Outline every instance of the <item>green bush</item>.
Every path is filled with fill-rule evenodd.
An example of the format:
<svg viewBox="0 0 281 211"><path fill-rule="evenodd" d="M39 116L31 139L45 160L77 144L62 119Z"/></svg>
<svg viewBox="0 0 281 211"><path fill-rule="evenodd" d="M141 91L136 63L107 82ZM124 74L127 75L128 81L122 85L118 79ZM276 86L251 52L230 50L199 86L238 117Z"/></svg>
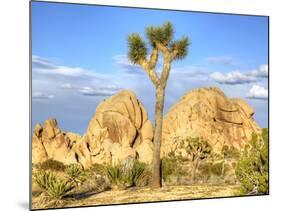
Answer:
<svg viewBox="0 0 281 211"><path fill-rule="evenodd" d="M66 166L61 162L51 159L49 159L43 162L38 165L39 170L43 170L44 171L48 170L59 171L64 171Z"/></svg>
<svg viewBox="0 0 281 211"><path fill-rule="evenodd" d="M173 185L188 184L187 179L190 175L189 174L189 168L188 161L184 161L178 156L168 156L170 157L165 157L161 159L161 176L163 180L166 184Z"/></svg>
<svg viewBox="0 0 281 211"><path fill-rule="evenodd" d="M224 163L222 162L218 162L220 163L216 163L212 165L211 170L212 173L217 176L221 176L223 175L223 171Z"/></svg>
<svg viewBox="0 0 281 211"><path fill-rule="evenodd" d="M148 164L142 162L136 161L135 161L132 168L131 172L132 178L132 185L135 186L144 186L148 185L151 174L151 172L149 168Z"/></svg>
<svg viewBox="0 0 281 211"><path fill-rule="evenodd" d="M161 171L162 179L165 181L167 181L169 176L170 176L176 173L177 171L178 166L177 165L176 159L172 158L164 157L166 158L162 158L161 163Z"/></svg>
<svg viewBox="0 0 281 211"><path fill-rule="evenodd" d="M240 192L244 195L251 195L268 194L269 171L268 166L268 129L263 129L261 135L252 133L252 139L250 143L250 146L245 148L241 160L237 164L235 173L237 177L241 184Z"/></svg>
<svg viewBox="0 0 281 211"><path fill-rule="evenodd" d="M239 159L240 157L240 151L234 147L232 146L230 146L224 145L222 149L222 151L224 158L229 159L227 158Z"/></svg>
<svg viewBox="0 0 281 211"><path fill-rule="evenodd" d="M75 187L73 183L67 180L64 180L60 178L56 175L49 171L40 171L34 174L34 179L35 181L39 186L41 188L51 197L57 199L62 199L68 196L74 188Z"/></svg>
<svg viewBox="0 0 281 211"><path fill-rule="evenodd" d="M198 171L199 169L199 175L198 175L203 182L206 183L209 179L211 177L212 171L211 172L212 167L212 163L206 162L205 162L200 165Z"/></svg>
<svg viewBox="0 0 281 211"><path fill-rule="evenodd" d="M105 166L101 164L96 163L92 165L89 170L91 173L98 174L96 175L106 176L106 166Z"/></svg>
<svg viewBox="0 0 281 211"><path fill-rule="evenodd" d="M119 164L115 165L110 165L106 167L107 178L109 179L110 183L114 186L122 186L124 183L124 177L122 171L122 166Z"/></svg>
<svg viewBox="0 0 281 211"><path fill-rule="evenodd" d="M65 171L69 179L74 182L74 183L79 185L83 183L86 179L86 174L83 168L80 164L71 164L66 167Z"/></svg>
<svg viewBox="0 0 281 211"><path fill-rule="evenodd" d="M134 186L143 186L148 184L149 176L150 176L149 172L148 165L144 163L138 161L134 161L132 165L119 164L115 165L110 165L106 167L106 174L108 179L114 188L115 187L124 188Z"/></svg>

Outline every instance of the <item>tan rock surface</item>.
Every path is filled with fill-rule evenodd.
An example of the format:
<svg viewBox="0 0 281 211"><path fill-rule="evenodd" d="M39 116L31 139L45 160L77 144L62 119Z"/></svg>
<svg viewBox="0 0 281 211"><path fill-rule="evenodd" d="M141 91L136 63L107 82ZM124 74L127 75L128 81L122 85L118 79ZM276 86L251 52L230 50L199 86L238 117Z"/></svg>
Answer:
<svg viewBox="0 0 281 211"><path fill-rule="evenodd" d="M153 135L153 128L146 111L133 92L127 90L123 90L117 94L107 99L99 104L96 109L96 113L90 121L87 131L82 137L79 135L71 132L63 133L58 126L56 119L52 119L46 120L43 127L37 124L34 130L32 149L32 162L37 163L49 159L57 160L67 164L79 162L86 168L90 167L94 163L106 164L122 162L129 157L147 162L152 162L152 151L153 145L152 141ZM139 148L143 146L148 150L145 152Z"/></svg>
<svg viewBox="0 0 281 211"><path fill-rule="evenodd" d="M49 119L44 122L43 128L40 124L36 124L34 131L32 143L32 162L35 163L42 162L48 159L52 159L57 160L66 164L76 163L77 161L75 156L75 152L71 149L71 141L66 134L62 133L59 127L58 127L56 119ZM75 135L78 137L80 135Z"/></svg>
<svg viewBox="0 0 281 211"><path fill-rule="evenodd" d="M201 88L192 90L186 94L174 105L170 109L164 118L163 125L162 156L174 150L178 145L172 141L174 136L189 137L201 137L209 141L209 142L213 147L215 151L220 151L223 145L228 145L233 146L238 149L240 149L250 140L252 132L260 132L260 128L253 119L254 111L243 99L228 99L220 89L213 87L209 88Z"/></svg>
<svg viewBox="0 0 281 211"><path fill-rule="evenodd" d="M153 129L150 120L148 120L147 113L143 106L137 98L134 93L128 90L124 90L107 99L98 105L94 116L91 120L84 138L88 140L92 163L101 162L100 157L107 157L107 160L113 163L121 162L129 157L138 158L139 156L133 146L141 144L145 140L153 145L152 143L153 133ZM147 162L151 162L151 159L146 159ZM111 159L109 158L109 154L111 155Z"/></svg>

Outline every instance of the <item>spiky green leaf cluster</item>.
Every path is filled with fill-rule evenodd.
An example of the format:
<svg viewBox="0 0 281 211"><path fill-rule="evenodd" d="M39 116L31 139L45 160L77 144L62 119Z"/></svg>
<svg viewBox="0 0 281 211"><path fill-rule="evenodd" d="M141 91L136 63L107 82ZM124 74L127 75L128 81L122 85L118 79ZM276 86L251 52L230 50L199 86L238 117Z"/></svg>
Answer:
<svg viewBox="0 0 281 211"><path fill-rule="evenodd" d="M172 52L175 51L176 53L175 57L173 58L176 59L182 59L187 56L188 50L188 46L190 45L188 37L183 37L183 38L177 41L173 41L170 46L170 48Z"/></svg>
<svg viewBox="0 0 281 211"><path fill-rule="evenodd" d="M135 161L132 168L130 172L132 179L132 185L135 186L143 186L147 185L150 174L150 172L147 164L142 162L136 161Z"/></svg>
<svg viewBox="0 0 281 211"><path fill-rule="evenodd" d="M95 163L90 167L89 171L92 173L97 174L102 176L106 176L106 167L104 165L96 163Z"/></svg>
<svg viewBox="0 0 281 211"><path fill-rule="evenodd" d="M71 181L75 182L76 184L80 184L84 182L86 179L86 174L83 168L80 164L71 164L67 166L65 171L68 176L69 177Z"/></svg>
<svg viewBox="0 0 281 211"><path fill-rule="evenodd" d="M176 52L172 59L183 59L187 55L188 51L189 40L187 36L177 41L173 41L174 34L174 30L173 26L171 22L167 22L160 26L150 26L146 28L146 36L148 40L151 47L157 49L160 46L164 47L167 51L171 53ZM138 65L140 61L146 59L148 49L145 42L139 34L133 33L128 36L128 45L129 49L128 53L128 57L131 62Z"/></svg>
<svg viewBox="0 0 281 211"><path fill-rule="evenodd" d="M262 134L253 134L251 139L250 146L245 148L243 155L241 159L237 164L235 172L237 177L241 184L241 194L254 195L264 194L268 194L269 173L268 164L268 130L263 128Z"/></svg>
<svg viewBox="0 0 281 211"><path fill-rule="evenodd" d="M131 62L135 64L139 63L139 61L146 58L147 54L147 50L145 42L143 40L140 35L133 33L129 35L128 40L128 45L129 49L128 56Z"/></svg>
<svg viewBox="0 0 281 211"><path fill-rule="evenodd" d="M152 46L154 46L157 44L155 43L160 43L165 46L168 46L171 42L173 38L174 32L173 25L170 23L172 22L167 22L160 26L156 27L152 26L147 27L146 30L146 34L149 41Z"/></svg>
<svg viewBox="0 0 281 211"><path fill-rule="evenodd" d="M38 171L34 176L35 182L50 196L57 199L61 199L69 195L71 192L75 187L73 183L68 181L69 180L64 180L60 178L56 175L49 171Z"/></svg>
<svg viewBox="0 0 281 211"><path fill-rule="evenodd" d="M149 175L148 164L137 161L134 161L133 165L129 165L129 166L122 164L110 165L106 167L107 178L109 179L110 183L114 186L122 187L141 186L147 185Z"/></svg>

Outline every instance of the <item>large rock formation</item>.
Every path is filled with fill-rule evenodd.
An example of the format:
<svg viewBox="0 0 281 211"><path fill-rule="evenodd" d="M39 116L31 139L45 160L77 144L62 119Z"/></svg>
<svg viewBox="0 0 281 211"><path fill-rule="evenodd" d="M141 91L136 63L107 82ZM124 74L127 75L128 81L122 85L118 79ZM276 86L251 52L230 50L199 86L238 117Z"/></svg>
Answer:
<svg viewBox="0 0 281 211"><path fill-rule="evenodd" d="M43 126L36 124L34 131L32 145L32 163L38 163L50 159L58 160L66 164L75 163L81 163L86 169L94 163L107 164L113 164L121 162L130 157L148 163L152 162L153 148L153 128L146 111L133 92L125 90L115 95L110 97L102 102L97 106L95 114L90 121L86 132L82 137L77 134L69 132L65 133L60 130L55 119L46 120ZM179 144L174 137L201 137L209 142L215 151L219 152L224 145L233 146L238 149L243 148L245 144L251 139L252 132L260 133L260 129L253 119L254 111L246 102L241 99L230 99L226 97L222 91L217 88L199 88L188 93L184 96L172 107L164 117L162 143L161 151L163 156L176 150Z"/></svg>
<svg viewBox="0 0 281 211"><path fill-rule="evenodd" d="M96 113L90 121L87 131L82 138L77 134L73 133L62 133L58 127L55 119L46 120L43 127L37 124L34 130L32 148L32 162L37 163L48 159L52 159L60 161L66 164L73 163L80 163L86 168L95 163L105 164L122 162L129 157L137 159L143 162L152 162L153 145L152 141L153 135L153 130L151 122L148 118L146 110L136 97L134 93L130 91L124 90L100 103L96 109Z"/></svg>
<svg viewBox="0 0 281 211"><path fill-rule="evenodd" d="M148 118L146 110L136 97L134 93L128 90L124 90L102 102L97 106L95 116L91 119L86 133L83 137L83 141L88 144L88 150L91 155L91 161L86 161L90 163L99 163L110 162L114 163L121 162L130 156L145 162L151 162L152 158L153 148L152 137L153 139L153 130L151 122ZM144 152L143 148L147 149Z"/></svg>
<svg viewBox="0 0 281 211"><path fill-rule="evenodd" d="M209 142L215 151L219 152L224 145L233 146L238 149L243 148L245 144L251 139L252 132L260 133L260 128L253 119L254 111L243 99L228 99L220 89L216 88L199 88L193 90L185 95L174 105L170 109L164 118L163 124L162 147L162 156L176 149L178 145L173 137L201 137Z"/></svg>
<svg viewBox="0 0 281 211"><path fill-rule="evenodd" d="M32 163L39 163L49 159L57 160L66 164L76 163L77 161L75 156L75 152L72 148L74 141L73 133L65 133L61 132L60 128L58 127L56 119L50 119L45 121L43 127L39 124L36 124L34 131L32 143ZM79 135L75 134L76 138L80 139Z"/></svg>

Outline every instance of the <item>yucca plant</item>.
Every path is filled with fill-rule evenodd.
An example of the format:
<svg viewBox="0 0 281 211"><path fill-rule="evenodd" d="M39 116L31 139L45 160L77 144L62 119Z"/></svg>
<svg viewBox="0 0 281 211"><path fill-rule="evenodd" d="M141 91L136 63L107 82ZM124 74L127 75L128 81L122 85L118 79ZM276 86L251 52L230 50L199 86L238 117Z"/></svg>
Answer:
<svg viewBox="0 0 281 211"><path fill-rule="evenodd" d="M138 161L134 161L132 165L130 165L120 164L107 166L106 170L107 176L113 188L125 188L133 186L143 186L148 184L148 180L150 175L147 164Z"/></svg>
<svg viewBox="0 0 281 211"><path fill-rule="evenodd" d="M96 163L94 164L90 167L89 172L92 173L102 176L106 176L106 166L105 166L101 164Z"/></svg>
<svg viewBox="0 0 281 211"><path fill-rule="evenodd" d="M110 182L113 187L114 188L119 187L124 185L124 178L122 171L122 166L119 164L115 165L110 165L106 167L106 172L107 178L108 178Z"/></svg>
<svg viewBox="0 0 281 211"><path fill-rule="evenodd" d="M147 164L142 162L136 161L135 161L132 168L131 172L132 176L132 181L134 186L144 186L148 184L148 182L150 175L150 171Z"/></svg>
<svg viewBox="0 0 281 211"><path fill-rule="evenodd" d="M49 171L39 171L34 175L34 179L37 184L51 197L57 199L62 199L70 195L75 186L74 186L73 182L67 181L69 180L64 180L60 178L56 175Z"/></svg>
<svg viewBox="0 0 281 211"><path fill-rule="evenodd" d="M79 185L83 183L86 179L86 174L83 168L80 164L71 164L67 166L65 171L69 179L77 185Z"/></svg>

